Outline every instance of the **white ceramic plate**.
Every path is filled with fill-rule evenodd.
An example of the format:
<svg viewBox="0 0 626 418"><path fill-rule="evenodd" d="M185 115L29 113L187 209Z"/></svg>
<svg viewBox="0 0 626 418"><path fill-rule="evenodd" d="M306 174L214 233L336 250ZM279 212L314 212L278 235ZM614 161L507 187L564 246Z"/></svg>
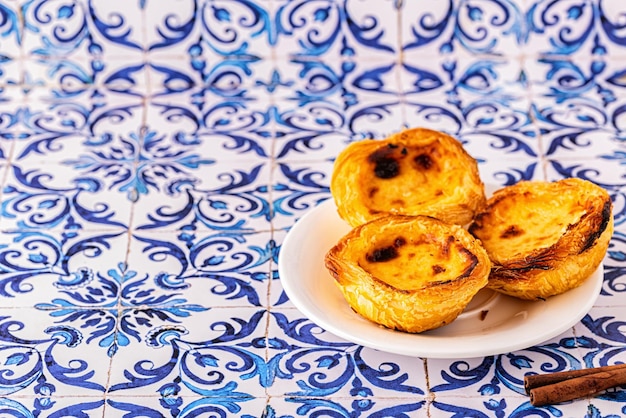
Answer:
<svg viewBox="0 0 626 418"><path fill-rule="evenodd" d="M564 332L577 323L593 306L600 292L603 279L603 269L601 265L582 286L544 301L529 302L502 295L485 289L478 293L463 313L452 323L437 329L418 334L410 334L387 329L363 318L352 310L343 297L324 265L324 254L351 228L338 216L333 200L328 199L301 218L290 230L281 248L279 260L279 272L282 285L291 302L305 315L323 329L349 341L378 350L405 355L432 358L469 358L506 353L542 343Z"/></svg>

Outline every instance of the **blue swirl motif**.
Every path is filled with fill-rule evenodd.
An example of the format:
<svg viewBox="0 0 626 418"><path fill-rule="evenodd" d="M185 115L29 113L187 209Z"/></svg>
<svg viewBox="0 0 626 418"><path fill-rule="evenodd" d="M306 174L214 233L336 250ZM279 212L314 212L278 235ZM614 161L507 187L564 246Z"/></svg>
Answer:
<svg viewBox="0 0 626 418"><path fill-rule="evenodd" d="M533 409L528 401L519 407L510 415L506 415L507 404L504 398L498 399L502 394L502 386L519 394L524 394L523 375L533 373L532 369L538 366L541 373L547 373L581 368L580 362L572 351L576 351L578 342L576 338L563 338L557 343L551 343L537 346L513 353L502 355L485 357L480 364L473 367L465 361L456 361L451 364L448 370L442 370L441 375L445 382L430 388L434 392L440 392L478 386L477 391L480 395L489 398L484 404L487 409L493 411L498 416L526 416L524 412ZM488 416L478 411L472 410L458 406L435 402L433 406L444 411L461 413L462 410L466 415L479 416ZM489 376L494 376L488 381L484 380ZM523 353L528 351L531 355ZM523 369L528 372L522 373Z"/></svg>
<svg viewBox="0 0 626 418"><path fill-rule="evenodd" d="M530 25L530 31L542 35L548 32L552 35L548 37L550 48L541 52L568 55L579 51L592 38L591 53L595 55L605 55L609 43L621 46L626 45L626 38L623 34L623 30L626 26L618 20L624 13L609 12L605 11L604 0L595 1L583 0L576 2L560 2L556 0L546 0L535 3L528 12L528 21Z"/></svg>
<svg viewBox="0 0 626 418"><path fill-rule="evenodd" d="M560 59L544 58L537 61L540 63L547 65L548 69L546 73L546 85L549 86L549 92L544 96L554 98L555 103L559 104L584 97L601 102L604 108L617 101L616 94L607 86L603 85L602 80L605 77L606 63L603 59L594 59L589 63L588 68L584 68L579 64L568 60ZM622 87L621 73L617 73L607 77L607 83L611 85Z"/></svg>
<svg viewBox="0 0 626 418"><path fill-rule="evenodd" d="M222 321L211 324L209 328L220 334L209 340L192 342L184 339L185 330L179 326L164 326L153 330L146 338L146 342L150 347L170 350L170 357L159 364L143 361L139 362L123 372L126 381L111 384L110 393L130 388L142 387L160 382L161 406L173 416L193 416L211 411L216 416L228 416L241 410L241 403L254 399L251 395L238 390L240 380L258 379L261 386L266 388L271 377L264 356L265 337L255 336L255 332L263 326L264 311L258 311L249 318L232 318L231 322ZM183 386L201 397L183 399L179 394ZM123 410L132 410L140 407L131 404L115 403L114 407Z"/></svg>
<svg viewBox="0 0 626 418"><path fill-rule="evenodd" d="M9 41L17 47L22 44L22 35L19 23L18 13L6 4L2 3L0 6L0 39ZM4 79L4 84L9 85L16 85L20 81L10 78L3 68L5 64L9 64L13 62L15 57L11 55L17 52L17 49L12 53L3 40L4 49L0 53L0 78ZM0 102L5 101L2 97L5 87L0 87Z"/></svg>
<svg viewBox="0 0 626 418"><path fill-rule="evenodd" d="M46 155L65 150L64 141L76 136L82 136L87 132L90 124L90 114L96 110L77 103L67 102L58 102L43 111L35 111L28 107L20 107L14 113L6 115L7 121L11 121L7 128L13 127L19 129L20 134L12 137L26 143L15 157L18 161L34 155Z"/></svg>
<svg viewBox="0 0 626 418"><path fill-rule="evenodd" d="M277 148L275 158L279 160L297 154L312 154L316 151L324 148L325 138L342 135L347 139L344 127L346 122L343 110L336 106L321 102L314 101L305 105L303 104L295 110L280 111L273 112L274 118L277 124L275 134L279 139L276 145L285 143Z"/></svg>
<svg viewBox="0 0 626 418"><path fill-rule="evenodd" d="M483 7L478 6L476 1L466 0L454 3L449 0L445 11L436 16L437 11L429 11L417 16L418 20L412 27L412 38L405 42L403 46L404 50L420 48L441 38L448 26L452 26L452 33L449 39L438 47L442 53L449 53L454 51L456 41L466 50L475 53L487 53L499 55L503 54L500 42L503 37L514 37L516 45L521 45L526 41L527 33L523 14L516 2L508 0L491 0ZM412 13L404 13L406 17Z"/></svg>
<svg viewBox="0 0 626 418"><path fill-rule="evenodd" d="M343 6L339 3L327 0L317 0L313 1L295 1L286 3L280 6L276 14L275 22L278 39L283 36L296 40L300 49L292 55L297 56L320 56L326 53L336 44L341 44L340 55L346 57L352 57L355 53L354 46L351 41L355 41L360 45L377 50L392 53L396 50L395 46L388 43L384 40L385 28L374 14L366 14L362 20L358 18L355 12L359 10L359 3L348 0Z"/></svg>
<svg viewBox="0 0 626 418"><path fill-rule="evenodd" d="M105 387L93 381L94 371L90 369L87 361L76 358L60 362L54 354L56 348L60 346L70 349L77 347L81 343L82 335L77 329L60 325L54 325L47 328L44 332L50 336L44 339L32 340L21 338L19 334L26 324L8 316L1 316L0 321L0 377L0 404L5 412L10 411L17 416L29 417L38 415L45 411L50 412L55 406L54 396L60 385L66 385L91 390L98 395L104 394ZM73 411L78 411L97 408L103 401L98 402L77 404L68 407ZM32 406L27 406L22 403L30 397L19 400L20 395L31 395ZM15 400L8 399L14 394L19 397Z"/></svg>
<svg viewBox="0 0 626 418"><path fill-rule="evenodd" d="M34 287L30 282L42 276L56 277L61 283L83 273L70 270L70 264L73 256L96 258L100 256L111 248L110 241L124 232L117 232L103 233L85 238L73 233L61 233L61 237L56 237L48 233L40 231L25 231L21 232L6 232L6 237L13 236L12 241L0 244L0 296L11 297L32 291Z"/></svg>
<svg viewBox="0 0 626 418"><path fill-rule="evenodd" d="M171 288L169 293L155 294L155 287L148 281L149 275L140 276L122 263L115 269L111 269L105 274L93 271L88 267L80 268L70 276L60 278L55 284L67 298L55 298L49 303L39 303L34 306L39 310L49 311L51 316L57 319L57 323L67 323L84 330L91 330L85 344L97 339L99 346L106 349L108 356L112 356L122 347L129 346L131 337L141 342L141 336L138 329L144 327L150 330L154 328L153 320L173 325L181 322L178 318L185 318L196 312L207 310L201 306L190 304ZM163 289L158 277L154 277L154 282Z"/></svg>
<svg viewBox="0 0 626 418"><path fill-rule="evenodd" d="M88 207L82 203L86 195L96 194L102 189L102 185L98 180L90 178L76 179L74 187L61 189L50 184L51 175L35 170L25 172L20 168L14 165L13 170L18 183L5 185L3 191L3 198L0 208L2 218L16 220L15 228L22 230L44 230L60 226L64 231L62 236L66 239L75 238L80 230L95 226L128 229L128 224L115 220L116 212L110 205L104 202L96 202Z"/></svg>
<svg viewBox="0 0 626 418"><path fill-rule="evenodd" d="M287 179L288 183L280 183L274 184L272 188L277 194L272 206L274 214L278 214L290 216L307 209L314 207L323 201L329 198L330 188L328 184L330 179L326 173L306 167L305 168L293 169L287 164L280 163L279 168L281 172Z"/></svg>
<svg viewBox="0 0 626 418"><path fill-rule="evenodd" d="M148 129L140 129L140 132L131 132L127 137L119 136L119 145L113 142L114 134L106 133L95 147L96 149L73 160L66 160L64 163L84 172L85 174L96 175L111 179L110 189L116 189L121 192L125 192L128 199L133 202L139 200L140 196L148 194L150 188L160 191L164 188L163 183L174 181L194 181L188 170L197 169L200 165L213 164L213 160L201 158L199 154L188 152L186 143L180 144L175 141L168 141L166 137ZM175 145L182 145L178 150Z"/></svg>
<svg viewBox="0 0 626 418"><path fill-rule="evenodd" d="M180 266L177 272L173 270L173 265L168 267L168 273L162 273L157 279L157 284L164 288L173 290L188 287L192 280L210 280L216 284L211 290L212 294L231 300L246 298L248 305L261 306L261 299L253 284L268 280L267 262L277 259L278 247L272 239L263 247L253 245L241 246L247 243L245 233L227 232L198 237L193 232L186 230L178 235L179 246L174 243L136 235L137 240L145 244L142 251L147 254L152 262L158 262L163 260L176 261Z"/></svg>
<svg viewBox="0 0 626 418"><path fill-rule="evenodd" d="M275 44L275 34L271 29L271 22L268 12L253 1L245 0L238 0L230 2L224 2L212 0L207 0L200 9L200 19L202 30L203 43L222 56L237 56L258 58L254 52L254 47L250 45L250 40L254 40L265 36L269 45Z"/></svg>
<svg viewBox="0 0 626 418"><path fill-rule="evenodd" d="M176 226L185 233L192 234L200 228L205 227L215 231L230 231L249 232L253 230L249 223L256 218L271 219L273 215L266 195L268 191L267 185L257 186L253 185L264 165L259 165L251 168L250 173L242 170L220 173L219 179L225 181L225 185L216 189L204 190L192 183L172 183L167 192L177 198L176 202L179 206L172 208L172 204L165 205L154 209L153 213L148 214L148 222L137 226L136 230L149 230L157 228Z"/></svg>
<svg viewBox="0 0 626 418"><path fill-rule="evenodd" d="M305 319L299 318L291 321L283 313L276 312L271 315L278 325L289 339L272 338L268 341L269 355L268 367L272 375L279 379L297 379L298 374L305 374L307 380L297 380L299 390L286 394L290 402L301 404L298 410L299 415L309 416L313 414L339 416L359 416L371 410L377 403L371 398L376 388L402 393L424 395L423 389L410 385L408 374L402 372L400 366L391 362L373 365L369 364L363 348L348 342L335 342L324 339L325 335L318 326ZM403 416L399 414L419 410L423 405L423 401L389 407L381 416ZM339 403L328 399L320 400L336 393L343 389L347 389L354 400L351 404L353 411L348 411Z"/></svg>
<svg viewBox="0 0 626 418"><path fill-rule="evenodd" d="M620 231L615 231L611 240L604 263L604 282L601 295L617 295L626 291L626 283L624 280L626 277L626 234Z"/></svg>

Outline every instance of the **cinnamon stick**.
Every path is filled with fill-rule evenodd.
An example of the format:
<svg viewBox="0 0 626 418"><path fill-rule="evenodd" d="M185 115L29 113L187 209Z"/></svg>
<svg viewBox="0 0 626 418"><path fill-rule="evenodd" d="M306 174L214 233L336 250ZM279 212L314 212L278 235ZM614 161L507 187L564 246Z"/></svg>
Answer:
<svg viewBox="0 0 626 418"><path fill-rule="evenodd" d="M612 387L626 385L626 366L618 365L621 367L611 366L607 366L598 368L584 369L588 373L580 375L582 371L575 371L569 374L570 377L556 382L534 387L529 390L530 401L533 406L542 406L552 404L560 403L592 395ZM572 373L577 376L571 377ZM563 372L567 376L568 372Z"/></svg>
<svg viewBox="0 0 626 418"><path fill-rule="evenodd" d="M604 366L600 367L574 370L550 373L531 375L524 376L524 386L526 394L530 394L530 390L536 387L544 386L577 377L579 377L603 371L609 371L622 368L626 368L626 364L616 364L618 365Z"/></svg>

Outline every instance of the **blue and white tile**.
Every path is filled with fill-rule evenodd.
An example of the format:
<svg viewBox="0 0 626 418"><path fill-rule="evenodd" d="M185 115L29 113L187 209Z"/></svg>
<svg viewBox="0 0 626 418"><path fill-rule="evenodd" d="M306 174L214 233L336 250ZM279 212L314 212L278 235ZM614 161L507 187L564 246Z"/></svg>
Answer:
<svg viewBox="0 0 626 418"><path fill-rule="evenodd" d="M200 7L205 6L205 2L198 2L191 0L175 0L163 3L159 2L144 1L139 3L143 19L144 33L144 50L150 52L149 61L156 56L180 57L189 53L189 49L200 36L200 24L197 19Z"/></svg>
<svg viewBox="0 0 626 418"><path fill-rule="evenodd" d="M213 395L223 399L233 397L264 397L270 377L265 357L266 347L265 333L266 325L265 311L254 308L243 308L233 309L216 307L197 314L195 320L182 323L169 322L151 318L148 310L138 309L136 315L146 317L142 328L131 328L138 335L132 335L126 346L120 348L113 358L110 373L109 393L113 395L140 396L159 394L166 396L173 394L204 396Z"/></svg>
<svg viewBox="0 0 626 418"><path fill-rule="evenodd" d="M96 397L83 396L80 400L72 397L61 397L48 394L48 386L42 385L42 395L34 397L23 397L12 395L10 399L6 398L3 399L3 408L7 414L18 416L34 416L75 415L87 414L90 416L104 416L105 410L105 403L104 396Z"/></svg>
<svg viewBox="0 0 626 418"><path fill-rule="evenodd" d="M279 57L352 57L365 58L380 54L391 56L398 52L398 36L396 30L397 13L394 2L358 1L351 0L285 1L281 0L276 2L275 25L277 33L275 51ZM375 7L370 6L375 3Z"/></svg>
<svg viewBox="0 0 626 418"><path fill-rule="evenodd" d="M21 10L23 14L24 26L23 46L25 55L31 57L48 58L52 57L69 59L86 58L99 47L90 38L90 28L88 21L90 16L87 2L83 0L61 0L55 1L36 0L25 2Z"/></svg>
<svg viewBox="0 0 626 418"><path fill-rule="evenodd" d="M622 297L626 291L626 232L621 224L614 233L609 246L607 254L603 260L604 272L604 281L601 293L594 306L604 306L619 305Z"/></svg>
<svg viewBox="0 0 626 418"><path fill-rule="evenodd" d="M212 233L202 232L190 228L179 232L165 232L153 233L137 231L133 234L129 250L128 261L129 268L145 288L142 292L143 297L133 297L133 301L129 300L126 304L144 307L154 304L154 309L164 312L163 316L170 316L173 322L194 318L195 312L202 312L214 307L256 307L267 306L268 290L271 277L271 262L276 260L277 247L269 232L261 233L244 232L226 229ZM168 314L166 313L172 305L180 305Z"/></svg>
<svg viewBox="0 0 626 418"><path fill-rule="evenodd" d="M195 97L195 93L185 93L168 97L161 97L153 99L146 108L146 124L151 131L158 132L158 137L165 137L160 141L198 156L196 163L202 166L208 161L223 160L233 161L243 159L268 158L272 155L275 108L270 104L264 101L232 99L221 97Z"/></svg>
<svg viewBox="0 0 626 418"><path fill-rule="evenodd" d="M539 373L577 368L582 364L582 356L577 349L573 329L540 345L506 354L469 359L449 360L442 360L428 359L428 369L430 390L435 393L436 398L447 396L455 397L459 390L466 394L473 394L477 396L509 396L524 395L523 379L525 375L531 372Z"/></svg>
<svg viewBox="0 0 626 418"><path fill-rule="evenodd" d="M508 1L472 2L466 1L454 2L450 0L446 2L428 3L417 0L402 1L402 46L404 53L412 50L421 51L426 55L435 56L442 54L464 54L512 55L519 52L525 40L526 32L523 10L518 3Z"/></svg>
<svg viewBox="0 0 626 418"><path fill-rule="evenodd" d="M391 399L372 397L361 398L353 397L312 398L302 397L288 397L280 398L272 397L267 410L276 416L300 417L316 415L321 416L403 416L418 418L434 417L429 413L427 402L420 396L412 397Z"/></svg>
<svg viewBox="0 0 626 418"><path fill-rule="evenodd" d="M514 184L523 180L544 180L545 176L543 164L541 160L537 158L501 158L488 161L480 161L478 167L480 176L483 182L487 185L501 187Z"/></svg>
<svg viewBox="0 0 626 418"><path fill-rule="evenodd" d="M345 111L341 105L324 100L307 102L295 108L291 102L282 102L276 103L276 124L275 137L273 141L273 157L279 162L296 161L301 160L310 161L333 160L351 141Z"/></svg>
<svg viewBox="0 0 626 418"><path fill-rule="evenodd" d="M50 320L60 315L71 317L72 312L79 312L85 308L102 311L115 307L119 296L117 292L121 285L113 266L124 262L128 245L128 239L124 231L87 231L77 228L64 231L56 231L47 229L28 231L7 231L2 234L1 263L3 272L0 281L0 293L5 299L4 306L35 306L43 310L51 312Z"/></svg>
<svg viewBox="0 0 626 418"><path fill-rule="evenodd" d="M624 23L619 20L625 9L622 2L598 2L586 0L581 2L536 0L530 4L527 14L529 33L527 51L547 55L565 56L570 55L596 55L623 56L626 51L624 47L626 41L621 32Z"/></svg>
<svg viewBox="0 0 626 418"><path fill-rule="evenodd" d="M31 309L2 309L0 313L2 317L1 324L3 330L2 337L3 374L13 376L5 384L5 393L26 394L44 397L52 395L61 397L74 396L80 397L101 396L105 393L108 377L109 360L104 349L88 349L85 345L97 345L90 341L86 330L77 328L73 323L55 323L46 318L47 312ZM90 311L78 311L78 316L89 315Z"/></svg>
<svg viewBox="0 0 626 418"><path fill-rule="evenodd" d="M200 34L203 44L223 57L230 56L264 58L270 58L276 34L270 11L271 2L261 1L240 1L218 0L207 0L206 2L200 3L196 17L196 24L200 25Z"/></svg>
<svg viewBox="0 0 626 418"><path fill-rule="evenodd" d="M90 173L82 174L71 167L47 164L35 165L21 165L10 165L4 184L0 220L0 226L4 231L16 230L33 231L62 230L67 234L84 230L101 230L126 231L130 225L131 203L126 197L125 192L111 187Z"/></svg>
<svg viewBox="0 0 626 418"><path fill-rule="evenodd" d="M159 180L144 191L139 197L134 205L133 228L139 230L183 230L193 227L200 231L261 231L270 229L270 222L274 215L271 205L271 166L267 163L251 159L231 160L219 160L214 163L203 166L186 176L180 173L170 178L154 177Z"/></svg>
<svg viewBox="0 0 626 418"><path fill-rule="evenodd" d="M115 59L120 60L138 61L146 49L146 41L144 31L144 13L142 9L148 2L140 1L124 2L124 8L114 2L98 2L88 1L86 5L87 11L85 23L89 28L93 53L101 54L105 60Z"/></svg>
<svg viewBox="0 0 626 418"><path fill-rule="evenodd" d="M574 417L585 416L583 411L587 411L588 401L584 399L579 401L543 407L535 407L531 405L527 397L523 397L517 398L496 396L490 397L452 397L441 399L437 398L431 408L431 416L443 417L468 416L517 416L515 415L529 416L562 417L560 416Z"/></svg>
<svg viewBox="0 0 626 418"><path fill-rule="evenodd" d="M202 397L180 396L173 390L162 397L148 396L130 397L122 396L107 396L104 416L114 418L122 418L131 415L160 417L165 416L229 416L246 418L253 417L270 416L267 410L265 398L248 397L243 394L236 394L230 397L222 395L221 391L211 392Z"/></svg>
<svg viewBox="0 0 626 418"><path fill-rule="evenodd" d="M316 162L308 162L292 162L278 163L272 173L272 226L274 230L290 228L300 218L310 210L326 199L330 198L330 182L332 171L332 161Z"/></svg>
<svg viewBox="0 0 626 418"><path fill-rule="evenodd" d="M271 337L268 353L268 363L273 366L274 383L268 390L269 396L283 396L309 398L329 397L359 397L394 398L408 396L424 399L426 388L425 365L421 359L380 352L351 343L323 330L302 316L299 311L292 309L275 309L271 315L268 333Z"/></svg>

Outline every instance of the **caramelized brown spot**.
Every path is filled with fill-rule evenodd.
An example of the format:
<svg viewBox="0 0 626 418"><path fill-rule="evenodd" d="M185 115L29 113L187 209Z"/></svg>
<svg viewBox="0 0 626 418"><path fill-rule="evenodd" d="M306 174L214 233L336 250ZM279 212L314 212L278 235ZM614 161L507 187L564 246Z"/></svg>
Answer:
<svg viewBox="0 0 626 418"><path fill-rule="evenodd" d="M375 194L379 191L379 188L375 187L373 187L369 189L368 196L369 198L373 198Z"/></svg>
<svg viewBox="0 0 626 418"><path fill-rule="evenodd" d="M435 275L439 274L443 272L445 272L446 269L443 267L438 265L434 265L432 266L433 274Z"/></svg>
<svg viewBox="0 0 626 418"><path fill-rule="evenodd" d="M406 239L402 237L398 237L394 242L394 246L397 248L398 248L406 244Z"/></svg>
<svg viewBox="0 0 626 418"><path fill-rule="evenodd" d="M524 233L524 231L516 225L511 225L499 236L504 239L506 238L510 238L518 236Z"/></svg>
<svg viewBox="0 0 626 418"><path fill-rule="evenodd" d="M430 169L434 164L434 163L430 156L426 154L420 154L414 158L414 160L418 166L426 170Z"/></svg>
<svg viewBox="0 0 626 418"><path fill-rule="evenodd" d="M379 262L385 262L398 257L398 253L395 246L389 246L374 250L372 253L366 255L367 261L372 263Z"/></svg>
<svg viewBox="0 0 626 418"><path fill-rule="evenodd" d="M400 173L400 164L396 157L394 157L394 150L399 147L398 145L389 143L386 147L379 148L368 156L368 161L374 164L374 173L378 178L385 179L395 178Z"/></svg>

